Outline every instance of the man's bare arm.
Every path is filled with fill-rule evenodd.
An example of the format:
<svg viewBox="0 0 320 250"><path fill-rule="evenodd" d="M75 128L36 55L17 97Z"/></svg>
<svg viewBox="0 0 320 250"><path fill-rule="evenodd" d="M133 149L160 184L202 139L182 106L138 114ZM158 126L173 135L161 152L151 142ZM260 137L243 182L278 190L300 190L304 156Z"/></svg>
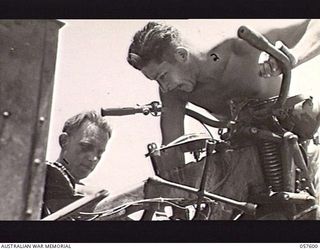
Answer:
<svg viewBox="0 0 320 250"><path fill-rule="evenodd" d="M184 93L180 91L172 91L174 92L162 93L160 91L160 97L162 104L162 108L161 119L160 123L162 135L162 144L165 145L167 144L184 134L184 127L185 107L187 102L182 98L178 94L184 95Z"/></svg>
<svg viewBox="0 0 320 250"><path fill-rule="evenodd" d="M162 140L162 144L166 145L174 140L184 134L184 125L185 107L186 103L182 98L181 100L181 95L185 95L181 92L180 94L175 91L171 92L165 93L160 92L160 96L162 103L161 124ZM162 152L161 156L162 156L161 170L162 176L160 177L173 181L182 182L181 177L177 174L176 170L184 165L184 154L177 148L172 148Z"/></svg>
<svg viewBox="0 0 320 250"><path fill-rule="evenodd" d="M298 43L293 47L291 51L297 60L296 65L297 66L311 59L320 54L320 20L310 20L302 37Z"/></svg>
<svg viewBox="0 0 320 250"><path fill-rule="evenodd" d="M289 57L291 61L293 68L311 59L320 54L320 20L305 20L305 21L289 26L285 28L277 29L272 30L264 35L272 42L280 41L284 43L289 49L290 55ZM274 58L270 57L265 53L262 53L259 59L260 71L261 76L265 77L276 76L281 74L281 69L280 71L279 66Z"/></svg>

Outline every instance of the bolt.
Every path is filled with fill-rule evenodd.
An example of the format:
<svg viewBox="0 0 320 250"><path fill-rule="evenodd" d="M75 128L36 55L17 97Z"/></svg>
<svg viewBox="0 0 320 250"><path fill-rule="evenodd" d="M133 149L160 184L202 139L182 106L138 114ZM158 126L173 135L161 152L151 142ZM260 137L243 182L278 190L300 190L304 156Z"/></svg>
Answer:
<svg viewBox="0 0 320 250"><path fill-rule="evenodd" d="M16 48L12 47L9 49L9 53L12 55L15 53L15 49Z"/></svg>
<svg viewBox="0 0 320 250"><path fill-rule="evenodd" d="M285 200L289 200L289 198L290 198L288 194L285 194L284 197Z"/></svg>
<svg viewBox="0 0 320 250"><path fill-rule="evenodd" d="M305 182L306 180L306 178L302 178L301 181L301 182Z"/></svg>
<svg viewBox="0 0 320 250"><path fill-rule="evenodd" d="M251 133L256 134L258 131L258 129L254 127L252 128L251 129Z"/></svg>
<svg viewBox="0 0 320 250"><path fill-rule="evenodd" d="M299 173L301 173L301 169L300 168L296 168L296 172Z"/></svg>
<svg viewBox="0 0 320 250"><path fill-rule="evenodd" d="M10 112L6 111L4 111L2 115L4 115L2 116L6 118L10 116Z"/></svg>
<svg viewBox="0 0 320 250"><path fill-rule="evenodd" d="M42 161L38 158L36 158L35 160L34 158L34 163L35 165L39 165L41 162Z"/></svg>
<svg viewBox="0 0 320 250"><path fill-rule="evenodd" d="M29 207L26 211L26 215L30 216L31 214L32 216L32 209L30 208Z"/></svg>
<svg viewBox="0 0 320 250"><path fill-rule="evenodd" d="M301 190L300 189L296 189L296 192L299 193L300 193Z"/></svg>
<svg viewBox="0 0 320 250"><path fill-rule="evenodd" d="M301 183L299 182L301 181L297 180L295 182L297 185Z"/></svg>
<svg viewBox="0 0 320 250"><path fill-rule="evenodd" d="M43 123L45 121L45 117L41 116L39 119L40 123Z"/></svg>

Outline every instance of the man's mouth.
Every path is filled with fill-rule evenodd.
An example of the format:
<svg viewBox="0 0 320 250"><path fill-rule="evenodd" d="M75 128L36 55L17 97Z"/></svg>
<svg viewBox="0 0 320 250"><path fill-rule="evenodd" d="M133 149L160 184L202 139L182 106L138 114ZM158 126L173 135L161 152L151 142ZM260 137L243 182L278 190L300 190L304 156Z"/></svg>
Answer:
<svg viewBox="0 0 320 250"><path fill-rule="evenodd" d="M87 172L90 171L92 171L93 167L89 165L87 165L81 164L80 167Z"/></svg>
<svg viewBox="0 0 320 250"><path fill-rule="evenodd" d="M179 90L187 92L191 92L193 89L193 84L191 83L180 83L175 86L170 88L170 87L166 90L168 91L161 91L165 93L167 92L170 92L175 90Z"/></svg>
<svg viewBox="0 0 320 250"><path fill-rule="evenodd" d="M193 84L189 83L191 84L179 84L176 88L183 91L187 92L191 92L193 89Z"/></svg>

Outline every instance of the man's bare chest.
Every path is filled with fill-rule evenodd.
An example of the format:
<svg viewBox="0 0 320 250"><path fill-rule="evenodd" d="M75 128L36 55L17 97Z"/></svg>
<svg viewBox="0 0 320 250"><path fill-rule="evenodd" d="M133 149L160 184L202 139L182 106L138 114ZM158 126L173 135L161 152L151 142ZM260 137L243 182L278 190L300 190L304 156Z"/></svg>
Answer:
<svg viewBox="0 0 320 250"><path fill-rule="evenodd" d="M271 81L267 83L257 77L258 78L251 78L249 77L244 79L242 78L236 79L236 78L221 82L217 83L213 81L203 84L199 84L189 96L189 102L199 106L206 109L214 114L221 116L229 117L230 105L230 100L235 99L245 99L249 98L258 99L263 99L271 97L277 95L279 89L279 85L278 81Z"/></svg>
<svg viewBox="0 0 320 250"><path fill-rule="evenodd" d="M188 101L192 103L205 109L214 114L226 116L228 116L228 112L229 108L228 104L230 97L230 91L225 88L218 86L212 86L209 84L205 84L195 90L189 95L189 99Z"/></svg>

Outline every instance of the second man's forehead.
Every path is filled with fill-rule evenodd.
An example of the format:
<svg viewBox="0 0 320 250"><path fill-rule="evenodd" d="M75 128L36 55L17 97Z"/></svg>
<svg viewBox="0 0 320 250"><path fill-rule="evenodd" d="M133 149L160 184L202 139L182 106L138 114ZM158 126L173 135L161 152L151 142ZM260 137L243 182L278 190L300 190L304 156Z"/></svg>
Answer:
<svg viewBox="0 0 320 250"><path fill-rule="evenodd" d="M103 129L97 125L88 121L84 122L86 123L83 123L79 131L80 137L85 138L100 138L104 140L109 140L108 133L106 133L104 129Z"/></svg>
<svg viewBox="0 0 320 250"><path fill-rule="evenodd" d="M97 149L103 152L104 151L109 139L108 135L101 130L95 131L89 131L87 130L82 136L78 142L79 143L85 145L91 145L92 147Z"/></svg>
<svg viewBox="0 0 320 250"><path fill-rule="evenodd" d="M105 138L107 137L107 133L101 128L98 126L94 124L89 124L91 125L87 125L89 126L83 130L85 131L83 131L85 136L94 137L101 137Z"/></svg>

